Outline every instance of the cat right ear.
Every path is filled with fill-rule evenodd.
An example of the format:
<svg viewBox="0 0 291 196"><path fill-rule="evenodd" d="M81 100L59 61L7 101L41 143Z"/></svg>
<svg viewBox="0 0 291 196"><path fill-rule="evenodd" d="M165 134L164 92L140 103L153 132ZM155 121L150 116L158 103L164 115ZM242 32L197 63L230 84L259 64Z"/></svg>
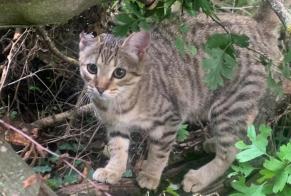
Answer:
<svg viewBox="0 0 291 196"><path fill-rule="evenodd" d="M150 34L151 33L142 31L140 32L136 32L131 34L124 42L122 46L123 50L133 58L134 60L139 61L142 59L146 51L150 44Z"/></svg>
<svg viewBox="0 0 291 196"><path fill-rule="evenodd" d="M97 37L96 39L96 34L95 32L87 33L83 31L84 32L81 32L79 36L80 38L79 47L80 51L84 49L86 47L90 46L95 43L96 43Z"/></svg>

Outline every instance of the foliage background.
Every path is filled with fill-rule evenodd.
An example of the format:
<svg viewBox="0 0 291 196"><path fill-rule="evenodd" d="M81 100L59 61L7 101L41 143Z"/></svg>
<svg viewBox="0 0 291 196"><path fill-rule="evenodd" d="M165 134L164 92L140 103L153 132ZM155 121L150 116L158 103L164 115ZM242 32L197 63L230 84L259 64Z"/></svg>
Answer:
<svg viewBox="0 0 291 196"><path fill-rule="evenodd" d="M78 66L70 64L66 60L55 56L38 28L30 27L31 28L20 29L21 35L17 40L12 40L18 29L0 29L0 72L3 73L4 67L8 63L7 58L13 48L13 54L5 84L1 92L0 114L1 118L20 128L45 117L62 113L76 106L86 105L89 101L83 90L83 83L79 75ZM110 4L105 0L102 7L95 6L70 20L67 24L47 26L44 28L58 49L67 56L78 58L78 36L83 29L94 30L100 33L108 30L120 35L143 28L147 29L153 24L170 17L170 7L175 0L160 1L164 4L153 10L145 10L144 5L132 0L128 0L120 7L117 0ZM285 163L284 168L290 168L290 140L291 134L290 127L291 123L289 97L268 123L274 131L266 136L264 142L265 146L264 157L252 156L249 161L255 158L256 166L247 165L239 163L233 166L232 179L225 178L219 181L208 190L209 193L219 191L228 193L234 191L229 187L220 188L222 183L229 184L233 179L237 179L232 184L235 191L234 195L261 195L274 193L279 194L280 190L290 190L290 173L279 174L287 176L286 180L278 182L274 177L282 170L283 166L278 170L269 164L275 159ZM105 165L107 158L105 133L100 123L92 114L87 112L72 116L63 121L45 127L33 133L28 130L28 134L40 143L54 152L64 156L85 175L91 176L93 169ZM166 170L160 189L156 192L147 192L151 195L157 195L161 193L168 195L186 195L179 188L179 183L184 173L191 167L197 168L211 159L214 155L206 155L202 149L202 141L210 134L198 125L183 125L178 133L177 144L173 151L169 166ZM13 134L0 130L0 134L13 145L16 151L33 167L36 172L40 173L52 188L59 189L72 184L80 184L85 181L75 172L58 158L47 154L43 154L25 140ZM193 15L201 9L215 19L214 13L224 11L253 16L259 3L257 0L216 0L216 10L204 0L197 0L195 5L192 1L182 1L185 11ZM133 133L128 171L124 174L124 178L132 182L146 150L146 143L141 135ZM195 47L185 44L182 37L177 37L176 44L177 50L184 54L195 55ZM283 35L281 43L282 52L286 53L285 72L289 74L290 53L288 53L288 44ZM253 149L252 145L260 138L250 129L249 133L250 143L239 146L242 150ZM215 88L222 83L219 74L214 81L209 81L211 87ZM280 94L280 85L271 79L270 85L277 89L276 93ZM272 192L265 193L262 187L266 184L272 184ZM231 74L222 69L221 73L224 78ZM188 27L181 25L181 34L186 31ZM205 62L206 66L213 63L213 59L209 59ZM227 41L229 37L222 35L215 35ZM134 188L134 182L126 188ZM116 19L112 20L112 15L117 15ZM287 148L285 156L283 148ZM235 60L230 51L230 57ZM242 45L243 41L237 42ZM220 48L216 45L215 50Z"/></svg>

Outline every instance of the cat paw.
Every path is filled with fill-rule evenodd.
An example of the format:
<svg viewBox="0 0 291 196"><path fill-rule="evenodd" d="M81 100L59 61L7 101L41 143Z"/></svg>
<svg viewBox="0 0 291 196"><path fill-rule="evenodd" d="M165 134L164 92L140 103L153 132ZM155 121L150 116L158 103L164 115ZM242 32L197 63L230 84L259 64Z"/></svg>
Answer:
<svg viewBox="0 0 291 196"><path fill-rule="evenodd" d="M205 174L204 175L198 170L189 170L189 171L184 177L184 179L182 183L183 184L183 188L185 192L191 192L196 193L200 191L208 186L210 181L209 180Z"/></svg>
<svg viewBox="0 0 291 196"><path fill-rule="evenodd" d="M122 173L120 172L105 168L98 168L93 174L93 179L99 182L113 184L117 183L121 178L122 177Z"/></svg>
<svg viewBox="0 0 291 196"><path fill-rule="evenodd" d="M154 190L158 187L160 180L160 178L159 177L148 174L142 171L138 174L137 179L137 181L139 185L141 188L145 188L150 190Z"/></svg>

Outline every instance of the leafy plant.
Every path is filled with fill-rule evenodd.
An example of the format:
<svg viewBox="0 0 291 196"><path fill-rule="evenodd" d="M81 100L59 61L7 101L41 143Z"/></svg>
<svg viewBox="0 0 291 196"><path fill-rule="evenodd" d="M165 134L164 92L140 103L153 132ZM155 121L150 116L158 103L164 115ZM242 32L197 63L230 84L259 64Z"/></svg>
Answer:
<svg viewBox="0 0 291 196"><path fill-rule="evenodd" d="M239 165L233 165L232 168L234 171L228 176L235 176L238 178L232 182L232 187L237 191L230 196L242 196L246 195L251 196L280 195L291 195L291 140L286 144L281 145L279 149L276 153L273 154L267 153L268 139L271 135L271 128L265 125L261 125L259 128L259 135L256 134L254 126L250 126L247 131L247 135L250 141L250 144L246 144L246 143L242 141L237 142L236 147L241 151L236 155L239 162ZM262 165L256 168L253 160L258 158L262 158Z"/></svg>
<svg viewBox="0 0 291 196"><path fill-rule="evenodd" d="M249 38L244 35L230 34L226 33L222 34L220 33L218 34L214 34L209 37L204 47L205 51L208 55L202 62L203 68L206 74L205 81L209 89L214 90L223 85L224 83L224 79L232 79L234 75L234 72L237 67L236 54L234 46L244 47L248 47L249 43Z"/></svg>
<svg viewBox="0 0 291 196"><path fill-rule="evenodd" d="M178 132L177 133L177 141L182 142L186 140L188 138L189 134L188 129L187 131L188 125L186 124L182 124L179 128Z"/></svg>
<svg viewBox="0 0 291 196"><path fill-rule="evenodd" d="M172 16L173 16L171 8L174 3L181 3L181 10L184 10L191 15L196 15L197 12L201 10L208 15L213 15L214 8L210 0L180 1L182 0L168 0L158 1L157 5L152 9L148 9L144 4L137 0L129 0L127 1L122 1L121 10L115 18L116 22L116 26L113 28L113 32L117 35L121 36L125 36L128 32L133 31L137 31L140 29L148 30L150 26ZM116 5L117 3L112 4Z"/></svg>

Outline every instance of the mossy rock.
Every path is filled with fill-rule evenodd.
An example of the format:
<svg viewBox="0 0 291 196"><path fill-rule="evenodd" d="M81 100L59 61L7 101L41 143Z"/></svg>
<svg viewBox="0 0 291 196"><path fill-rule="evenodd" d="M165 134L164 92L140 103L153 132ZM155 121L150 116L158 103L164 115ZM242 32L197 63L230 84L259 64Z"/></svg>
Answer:
<svg viewBox="0 0 291 196"><path fill-rule="evenodd" d="M74 16L79 14L83 11L98 3L98 0L0 0L0 27L7 26L25 26L34 25L57 24L64 23Z"/></svg>

